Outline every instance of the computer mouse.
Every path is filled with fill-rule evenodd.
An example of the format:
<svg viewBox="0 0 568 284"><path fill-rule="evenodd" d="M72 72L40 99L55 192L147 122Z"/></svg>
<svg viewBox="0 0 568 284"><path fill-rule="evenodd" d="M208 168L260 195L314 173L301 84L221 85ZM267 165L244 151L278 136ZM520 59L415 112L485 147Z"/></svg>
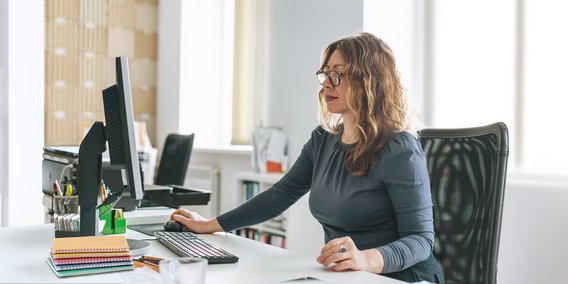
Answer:
<svg viewBox="0 0 568 284"><path fill-rule="evenodd" d="M181 232L183 229L184 227L185 226L177 221L171 220L164 224L164 228L166 231L170 231Z"/></svg>

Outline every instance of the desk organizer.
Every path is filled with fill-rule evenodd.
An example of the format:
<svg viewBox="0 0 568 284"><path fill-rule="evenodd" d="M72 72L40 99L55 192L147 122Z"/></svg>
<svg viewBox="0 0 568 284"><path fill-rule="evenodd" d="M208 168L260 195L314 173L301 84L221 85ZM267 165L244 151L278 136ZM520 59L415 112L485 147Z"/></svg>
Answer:
<svg viewBox="0 0 568 284"><path fill-rule="evenodd" d="M126 233L126 229L127 225L125 217L117 217L117 213L119 209L110 209L111 204L103 206L99 209L99 212L104 212L104 214L100 216L100 220L104 220L105 222L102 232L103 235L116 234L122 234Z"/></svg>
<svg viewBox="0 0 568 284"><path fill-rule="evenodd" d="M53 216L55 235L56 238L61 237L74 237L80 235L79 228L79 224L80 218L78 204L78 196L63 196L55 195L52 200Z"/></svg>

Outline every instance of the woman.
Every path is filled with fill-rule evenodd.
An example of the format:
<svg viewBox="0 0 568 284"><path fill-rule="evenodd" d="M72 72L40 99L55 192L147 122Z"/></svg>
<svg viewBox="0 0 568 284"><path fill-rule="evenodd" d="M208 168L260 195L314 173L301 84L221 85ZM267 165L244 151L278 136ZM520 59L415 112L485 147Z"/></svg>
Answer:
<svg viewBox="0 0 568 284"><path fill-rule="evenodd" d="M279 215L310 190L309 203L312 214L323 226L326 243L316 261L325 266L333 264L333 271L352 270L363 270L388 276L410 282L425 280L432 282L445 282L442 273L432 254L434 235L431 198L428 175L421 146L411 129L407 113L404 94L392 51L388 45L369 33L362 33L355 36L341 39L329 45L323 53L321 66L316 75L322 87L319 93L320 125L313 132L297 160L286 175L269 189L233 210L212 219L207 219L181 208L172 214L173 219L185 225L189 230L200 233L228 231L262 222Z"/></svg>

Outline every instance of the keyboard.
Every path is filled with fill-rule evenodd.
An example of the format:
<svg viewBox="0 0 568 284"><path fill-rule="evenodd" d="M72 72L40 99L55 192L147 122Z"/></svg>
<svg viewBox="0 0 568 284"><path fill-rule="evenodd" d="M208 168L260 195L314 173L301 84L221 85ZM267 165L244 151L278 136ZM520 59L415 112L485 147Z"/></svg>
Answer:
<svg viewBox="0 0 568 284"><path fill-rule="evenodd" d="M206 258L209 264L226 263L233 263L238 262L238 257L196 236L194 233L188 232L158 231L153 233L157 240L178 255L184 257L199 257Z"/></svg>

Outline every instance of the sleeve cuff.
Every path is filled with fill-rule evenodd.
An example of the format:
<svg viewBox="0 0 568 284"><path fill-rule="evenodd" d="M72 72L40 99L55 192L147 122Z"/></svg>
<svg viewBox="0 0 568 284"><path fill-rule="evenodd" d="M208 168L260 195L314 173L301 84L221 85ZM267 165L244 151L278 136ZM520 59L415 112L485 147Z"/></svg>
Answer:
<svg viewBox="0 0 568 284"><path fill-rule="evenodd" d="M235 228L231 228L229 225L230 222L226 219L228 219L227 214L223 214L216 217L217 221L223 230L224 232L228 232L234 229Z"/></svg>
<svg viewBox="0 0 568 284"><path fill-rule="evenodd" d="M383 268L381 274L396 272L393 261L393 256L392 249L391 249L387 247L383 246L378 248L377 249L382 256L383 260Z"/></svg>

